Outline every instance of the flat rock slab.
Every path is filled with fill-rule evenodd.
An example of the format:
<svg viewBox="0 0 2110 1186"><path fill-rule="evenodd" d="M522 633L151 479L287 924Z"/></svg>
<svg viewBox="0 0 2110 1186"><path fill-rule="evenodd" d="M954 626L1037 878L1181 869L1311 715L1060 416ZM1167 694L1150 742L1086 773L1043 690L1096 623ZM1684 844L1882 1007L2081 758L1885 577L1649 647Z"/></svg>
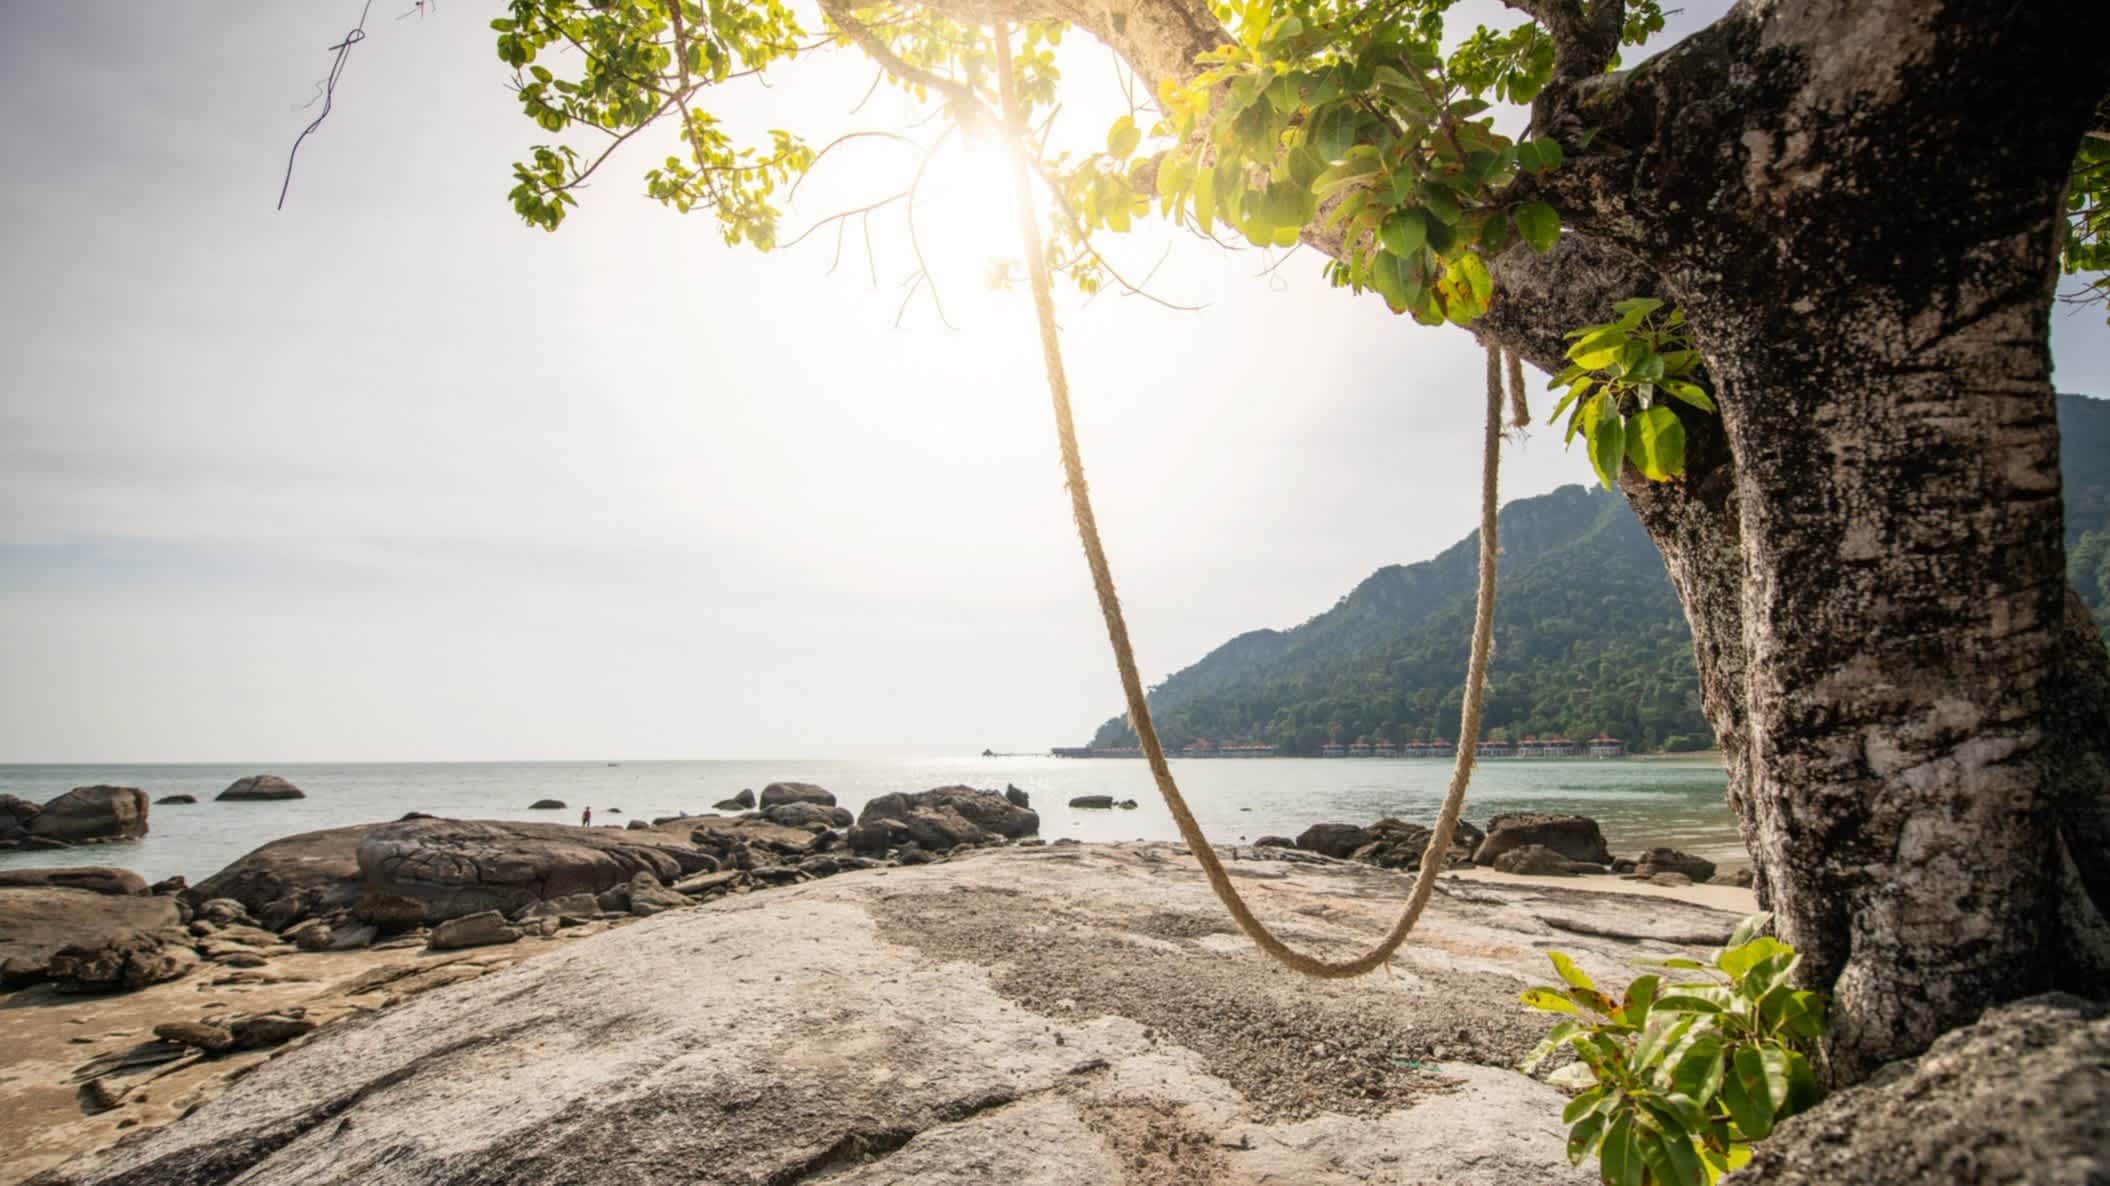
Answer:
<svg viewBox="0 0 2110 1186"><path fill-rule="evenodd" d="M257 1068L189 1117L36 1179L47 1184L518 1184L851 1184L1356 1183L1583 1186L1595 1177L1566 1162L1559 1092L1507 1069L1545 1027L1515 997L1549 970L1542 952L1555 945L1607 980L1624 980L1634 956L1697 953L1554 931L1530 913L1540 891L1448 883L1392 972L1345 983L1305 981L1259 957L1228 923L1190 858L1171 845L986 850L939 865L866 871L672 911L318 1032L305 1046ZM1408 888L1407 877L1364 866L1266 861L1243 849L1233 867L1269 875L1239 880L1259 911L1295 942L1341 955L1378 935ZM1659 900L1602 896L1607 917L1664 908Z"/></svg>

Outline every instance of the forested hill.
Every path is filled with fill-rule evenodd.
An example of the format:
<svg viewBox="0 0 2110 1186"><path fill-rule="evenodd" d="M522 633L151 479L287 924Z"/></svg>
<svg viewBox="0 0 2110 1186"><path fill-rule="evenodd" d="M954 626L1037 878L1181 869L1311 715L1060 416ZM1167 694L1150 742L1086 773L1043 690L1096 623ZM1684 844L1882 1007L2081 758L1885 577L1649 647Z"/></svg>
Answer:
<svg viewBox="0 0 2110 1186"><path fill-rule="evenodd" d="M1500 520L1503 565L1496 617L1496 648L1486 703L1486 726L1493 735L1562 734L1579 740L1605 731L1642 750L1704 748L1713 740L1700 709L1688 628L1660 557L1621 497L1597 488L1572 486L1503 507ZM1313 754L1329 740L1408 740L1455 735L1469 642L1477 537L1476 532L1429 561L1377 570L1329 610L1290 630L1257 630L1232 639L1157 687L1150 699L1163 739L1174 750L1193 739L1265 742L1286 753ZM2110 624L2110 402L2065 395L2060 401L2070 574L2101 622ZM1099 728L1093 746L1134 746L1134 734L1119 716Z"/></svg>

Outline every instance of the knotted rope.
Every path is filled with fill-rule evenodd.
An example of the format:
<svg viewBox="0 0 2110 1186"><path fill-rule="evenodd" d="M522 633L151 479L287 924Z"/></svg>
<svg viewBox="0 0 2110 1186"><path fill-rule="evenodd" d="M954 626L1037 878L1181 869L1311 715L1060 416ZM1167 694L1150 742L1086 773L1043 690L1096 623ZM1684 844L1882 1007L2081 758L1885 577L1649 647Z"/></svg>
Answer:
<svg viewBox="0 0 2110 1186"><path fill-rule="evenodd" d="M1185 842L1200 863L1212 889L1245 934L1264 952L1295 971L1317 978L1350 978L1376 969L1395 954L1418 921L1432 895L1458 821L1474 765L1491 639L1496 570L1497 475L1504 390L1502 352L1490 344L1487 353L1487 403L1476 609L1458 749L1447 794L1425 850L1411 895L1385 937L1368 951L1347 960L1330 960L1298 951L1273 934L1242 899L1174 781L1154 726L1091 503L1071 412L1069 389L1058 339L1050 278L1031 196L1025 153L1026 137L1018 108L1007 22L995 24L997 67L1005 135L1013 156L1015 193L1022 248L1027 264L1068 493L1125 694L1128 712L1157 786Z"/></svg>

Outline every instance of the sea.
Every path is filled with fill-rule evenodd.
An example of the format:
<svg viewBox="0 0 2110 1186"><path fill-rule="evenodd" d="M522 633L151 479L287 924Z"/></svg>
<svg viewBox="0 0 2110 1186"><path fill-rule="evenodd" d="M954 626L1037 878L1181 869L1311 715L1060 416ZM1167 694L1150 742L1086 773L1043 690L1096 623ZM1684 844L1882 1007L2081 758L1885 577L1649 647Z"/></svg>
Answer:
<svg viewBox="0 0 2110 1186"><path fill-rule="evenodd" d="M715 802L778 780L818 783L854 812L878 794L956 785L1024 789L1041 818L1041 836L1096 842L1177 839L1176 830L1142 760L992 756L926 759L297 764L268 767L233 765L0 765L0 791L41 803L76 786L104 784L138 787L154 798L186 792L198 803L152 807L148 835L138 841L64 849L0 852L0 867L114 864L155 881L175 874L198 881L269 841L299 832L395 819L412 810L452 818L577 822L590 805L596 826L622 826L630 819L709 813ZM1748 861L1725 801L1726 775L1715 758L1628 758L1616 759L1501 759L1478 765L1464 816L1478 824L1503 811L1578 813L1598 820L1615 855L1664 844L1729 865ZM1368 823L1386 816L1431 823L1447 786L1451 763L1437 759L1174 759L1174 776L1214 844L1250 843L1266 835L1292 836L1318 822ZM239 777L276 773L305 790L303 800L215 803L214 797ZM1098 793L1138 803L1132 810L1071 809L1069 799ZM540 799L562 800L564 810L531 810Z"/></svg>

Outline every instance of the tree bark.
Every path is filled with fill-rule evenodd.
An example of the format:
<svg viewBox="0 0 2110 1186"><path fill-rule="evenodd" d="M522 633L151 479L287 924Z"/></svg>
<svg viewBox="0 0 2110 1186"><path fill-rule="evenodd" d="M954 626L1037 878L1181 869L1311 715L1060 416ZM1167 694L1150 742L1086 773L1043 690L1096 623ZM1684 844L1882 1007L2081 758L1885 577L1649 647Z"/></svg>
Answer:
<svg viewBox="0 0 2110 1186"><path fill-rule="evenodd" d="M1563 244L1543 258L1517 247L1496 262L1497 298L1477 331L1549 370L1560 367L1564 331L1607 318L1613 299L1654 293L1684 307L1718 396L1720 419L1687 412L1688 473L1670 484L1625 483L1630 502L1662 551L1693 628L1705 708L1723 745L1734 807L1782 937L1802 950L1801 983L1834 993L1833 1075L1849 1082L2002 1002L2053 986L2103 993L2110 875L2110 675L2098 637L2067 622L2056 420L2048 342L2061 197L2076 146L2110 92L2110 6L2095 0L2017 4L1984 0L1748 0L1709 28L1626 73L1560 76L1534 106L1534 130L1570 144L1568 165L1533 184L1564 216ZM1193 55L1224 37L1198 0L1121 0L1094 8L1021 0L1015 15L1060 16L1096 32L1151 81L1191 74Z"/></svg>

